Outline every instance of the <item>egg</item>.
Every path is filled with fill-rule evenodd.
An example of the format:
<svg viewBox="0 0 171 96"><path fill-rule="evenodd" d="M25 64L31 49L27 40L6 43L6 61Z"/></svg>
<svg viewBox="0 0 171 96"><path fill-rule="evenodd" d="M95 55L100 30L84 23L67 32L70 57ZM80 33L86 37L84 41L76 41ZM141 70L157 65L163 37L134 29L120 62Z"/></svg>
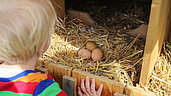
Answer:
<svg viewBox="0 0 171 96"><path fill-rule="evenodd" d="M91 51L92 51L97 47L95 43L91 41L88 41L86 44L86 48Z"/></svg>
<svg viewBox="0 0 171 96"><path fill-rule="evenodd" d="M91 56L92 60L96 61L100 61L101 60L103 56L103 52L98 48L97 48L92 51L92 55Z"/></svg>
<svg viewBox="0 0 171 96"><path fill-rule="evenodd" d="M86 59L90 59L91 55L91 51L88 50L83 48L84 49L80 49L78 52L78 55L82 57L86 57Z"/></svg>

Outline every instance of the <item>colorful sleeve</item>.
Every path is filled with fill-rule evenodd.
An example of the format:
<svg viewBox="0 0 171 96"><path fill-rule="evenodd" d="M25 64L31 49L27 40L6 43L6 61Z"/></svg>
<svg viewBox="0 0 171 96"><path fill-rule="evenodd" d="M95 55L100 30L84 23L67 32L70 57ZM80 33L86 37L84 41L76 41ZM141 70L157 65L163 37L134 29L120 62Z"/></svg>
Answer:
<svg viewBox="0 0 171 96"><path fill-rule="evenodd" d="M33 96L67 96L65 92L62 90L60 88L58 84L59 83L57 83L54 81L50 79L46 79L46 80L40 82L36 89L35 90Z"/></svg>

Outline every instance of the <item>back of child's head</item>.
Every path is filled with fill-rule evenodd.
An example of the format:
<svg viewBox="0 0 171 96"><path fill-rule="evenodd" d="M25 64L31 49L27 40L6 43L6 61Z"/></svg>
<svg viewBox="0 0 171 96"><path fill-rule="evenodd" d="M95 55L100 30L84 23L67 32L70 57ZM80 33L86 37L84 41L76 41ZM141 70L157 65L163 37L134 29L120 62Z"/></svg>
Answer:
<svg viewBox="0 0 171 96"><path fill-rule="evenodd" d="M50 36L54 31L54 27L56 19L56 13L49 0L0 0L0 60L3 60L9 62L18 62L26 60L28 60L34 56L36 54L38 54L38 52L41 48L43 46L47 43L50 37Z"/></svg>

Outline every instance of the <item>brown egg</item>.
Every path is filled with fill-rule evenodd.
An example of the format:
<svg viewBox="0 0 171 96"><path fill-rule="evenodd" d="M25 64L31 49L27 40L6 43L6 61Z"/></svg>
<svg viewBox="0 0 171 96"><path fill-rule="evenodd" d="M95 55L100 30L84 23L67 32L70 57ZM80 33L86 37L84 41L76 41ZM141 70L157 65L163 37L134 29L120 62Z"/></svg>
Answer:
<svg viewBox="0 0 171 96"><path fill-rule="evenodd" d="M97 47L95 43L91 41L88 41L86 44L86 48L91 51L92 51Z"/></svg>
<svg viewBox="0 0 171 96"><path fill-rule="evenodd" d="M90 59L91 55L91 52L89 50L82 48L84 49L80 49L78 52L78 55L82 57L87 57L85 58Z"/></svg>
<svg viewBox="0 0 171 96"><path fill-rule="evenodd" d="M103 56L103 52L98 48L94 49L92 52L92 57L91 55L92 59L92 60L96 61L100 61L101 60Z"/></svg>

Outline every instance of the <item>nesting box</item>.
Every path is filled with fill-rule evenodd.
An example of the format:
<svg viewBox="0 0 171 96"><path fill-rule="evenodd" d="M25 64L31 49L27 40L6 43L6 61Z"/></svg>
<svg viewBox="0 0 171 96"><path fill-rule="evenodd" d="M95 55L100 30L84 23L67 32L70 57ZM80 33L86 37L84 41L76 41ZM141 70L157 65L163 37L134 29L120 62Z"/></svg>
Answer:
<svg viewBox="0 0 171 96"><path fill-rule="evenodd" d="M162 47L163 42L169 39L169 33L171 36L171 26L171 0L152 0L150 17L149 22L147 35L145 47L144 52L144 56L141 73L139 85L146 86L146 85L149 80L150 74L152 73L154 66L155 62L160 54ZM125 86L120 83L115 81L109 80L106 78L98 76L93 75L76 69L73 70L72 68L66 67L62 65L58 65L47 62L45 64L49 74L53 76L53 79L54 77L61 86L62 82L62 76L67 75L72 77L77 78L77 86L81 85L80 84L80 80L88 76L91 78L92 78L96 79L97 83L96 81L97 88L101 82L104 86L104 89L102 93L102 96L113 96L115 92L117 92L125 94L129 96L150 96L151 93L149 93L145 92L142 88L137 88L133 86ZM63 0L51 0L58 14L63 17L65 12L64 2L66 2Z"/></svg>

